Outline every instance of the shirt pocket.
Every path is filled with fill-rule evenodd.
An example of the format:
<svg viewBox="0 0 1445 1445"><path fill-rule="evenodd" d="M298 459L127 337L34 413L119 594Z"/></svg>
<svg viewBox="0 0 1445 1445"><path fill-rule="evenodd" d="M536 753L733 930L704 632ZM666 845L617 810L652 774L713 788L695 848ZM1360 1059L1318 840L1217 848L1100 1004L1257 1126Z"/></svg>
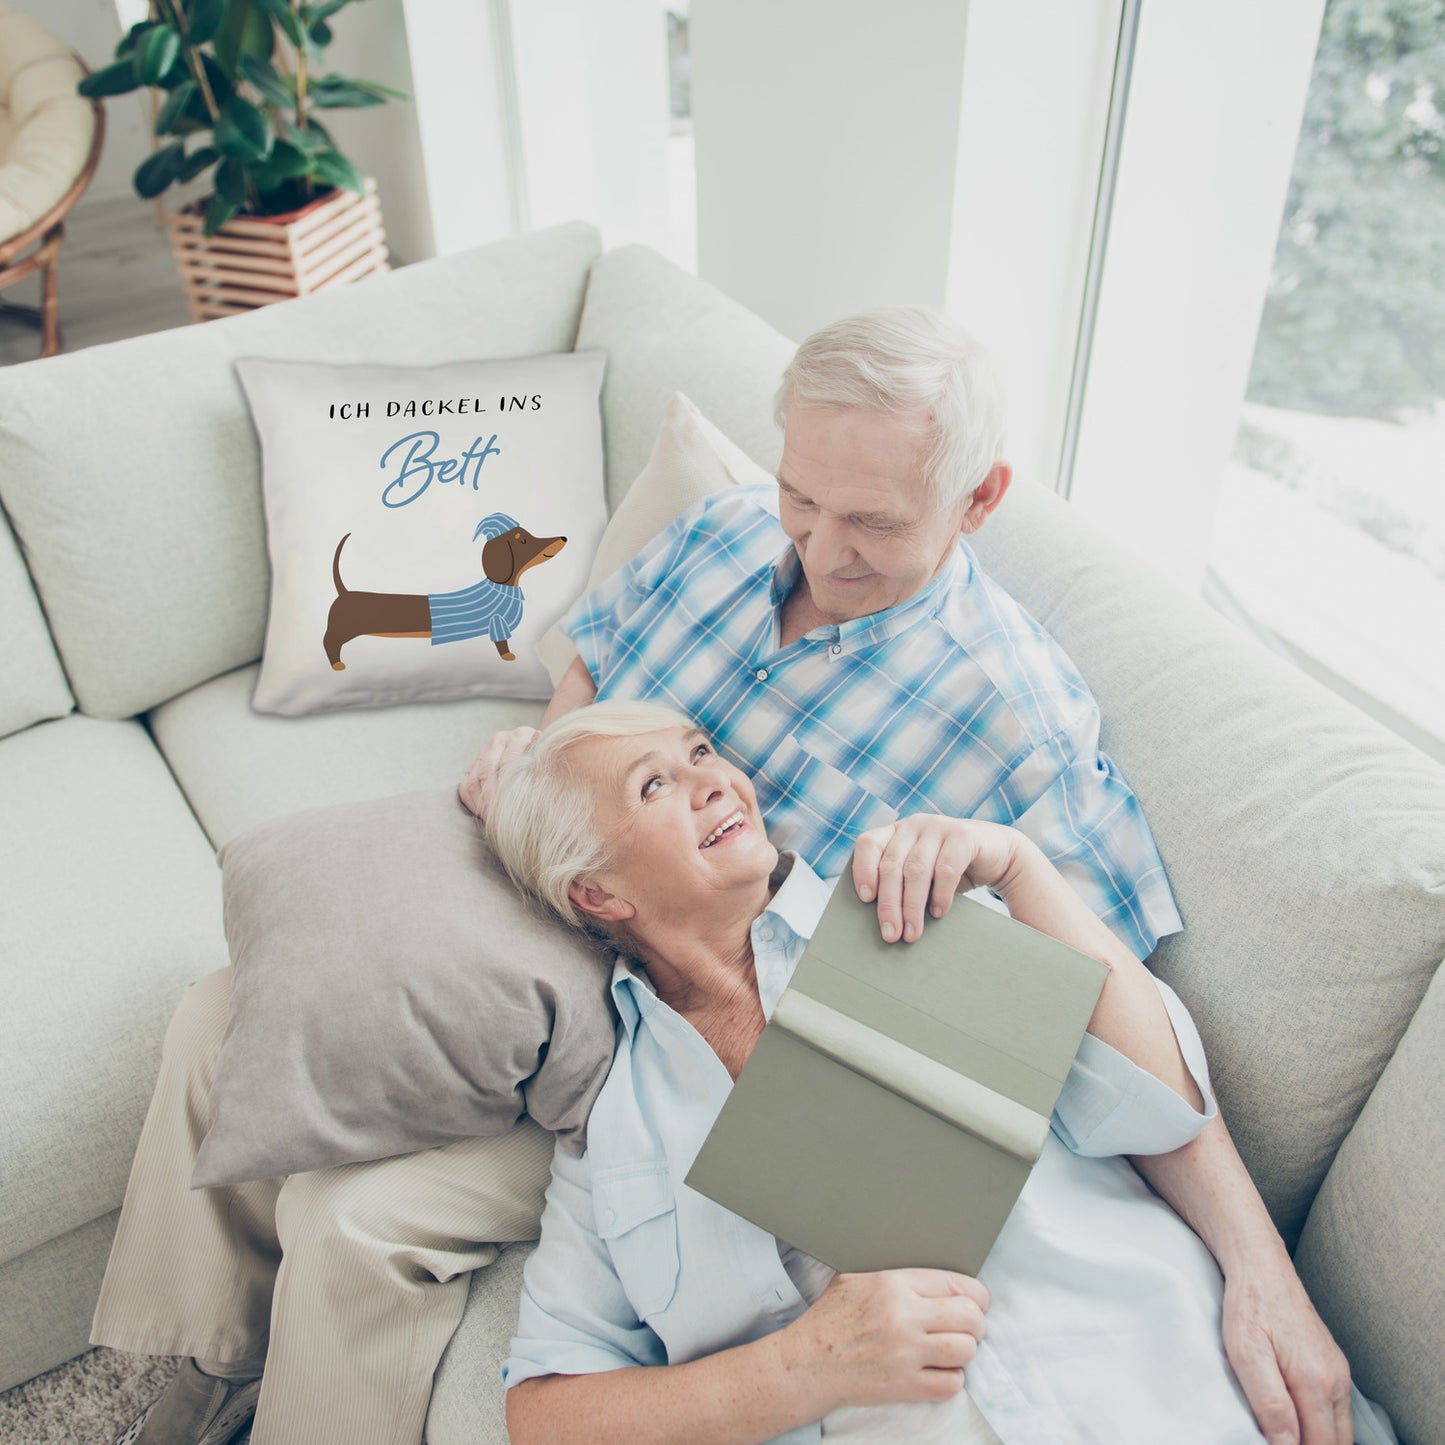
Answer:
<svg viewBox="0 0 1445 1445"><path fill-rule="evenodd" d="M796 850L806 858L822 877L840 872L851 851L852 843L862 832L897 821L897 810L803 746L796 733L787 735L770 754L761 771L772 786L777 799L769 816L769 837L777 846Z"/></svg>
<svg viewBox="0 0 1445 1445"><path fill-rule="evenodd" d="M608 1249L620 1282L640 1319L647 1320L665 1310L674 1301L679 1277L679 1256L676 1199L666 1162L612 1169L595 1178L593 1189L597 1230Z"/></svg>

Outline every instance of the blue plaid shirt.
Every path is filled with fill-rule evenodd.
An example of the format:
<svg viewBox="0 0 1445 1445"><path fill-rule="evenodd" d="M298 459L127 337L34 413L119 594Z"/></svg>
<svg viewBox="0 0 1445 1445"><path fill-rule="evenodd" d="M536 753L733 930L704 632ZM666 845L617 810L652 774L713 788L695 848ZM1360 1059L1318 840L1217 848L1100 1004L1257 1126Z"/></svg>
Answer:
<svg viewBox="0 0 1445 1445"><path fill-rule="evenodd" d="M1099 709L1068 657L1032 617L982 572L964 541L940 575L914 597L888 610L835 626L817 627L787 647L779 647L781 605L801 577L801 565L778 520L775 488L757 485L715 494L685 513L627 565L578 602L563 622L597 685L599 698L645 698L667 703L705 728L721 753L753 776L772 842L799 853L823 877L843 872L859 833L920 811L1015 824L1038 844L1093 909L1141 958L1182 925L1141 806L1111 761L1098 748Z"/></svg>

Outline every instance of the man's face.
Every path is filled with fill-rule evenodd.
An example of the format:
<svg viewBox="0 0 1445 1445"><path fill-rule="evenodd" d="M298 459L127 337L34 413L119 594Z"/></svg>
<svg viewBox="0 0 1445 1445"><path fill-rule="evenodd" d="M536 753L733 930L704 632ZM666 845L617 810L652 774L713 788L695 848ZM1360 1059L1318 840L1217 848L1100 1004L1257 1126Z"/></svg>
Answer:
<svg viewBox="0 0 1445 1445"><path fill-rule="evenodd" d="M920 473L926 450L921 420L874 410L794 407L787 416L783 455L778 469L781 525L797 549L814 606L828 619L840 623L886 610L918 594L944 568L971 513L970 496L940 511L933 506Z"/></svg>

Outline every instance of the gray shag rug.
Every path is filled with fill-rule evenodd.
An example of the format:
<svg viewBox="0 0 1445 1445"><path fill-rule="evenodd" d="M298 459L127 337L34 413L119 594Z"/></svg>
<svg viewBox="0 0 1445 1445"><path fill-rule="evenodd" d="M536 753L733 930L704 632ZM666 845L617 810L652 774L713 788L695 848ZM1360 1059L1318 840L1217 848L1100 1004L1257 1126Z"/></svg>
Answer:
<svg viewBox="0 0 1445 1445"><path fill-rule="evenodd" d="M0 1445L110 1445L140 1410L163 1391L178 1367L178 1359L133 1355L106 1349L96 1349L0 1395ZM248 1441L249 1431L239 1438Z"/></svg>

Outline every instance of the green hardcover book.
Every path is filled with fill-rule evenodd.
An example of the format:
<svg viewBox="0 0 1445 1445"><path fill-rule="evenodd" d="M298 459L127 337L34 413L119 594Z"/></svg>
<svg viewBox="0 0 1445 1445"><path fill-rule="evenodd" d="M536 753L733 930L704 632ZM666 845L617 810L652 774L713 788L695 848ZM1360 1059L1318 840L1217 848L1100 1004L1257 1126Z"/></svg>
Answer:
<svg viewBox="0 0 1445 1445"><path fill-rule="evenodd" d="M962 897L913 944L883 944L874 907L860 902L848 876L839 883L813 939L687 1176L686 1184L837 1270L852 1272L927 1265L976 1275L1043 1148L1053 1110L1107 976L1106 966L976 901Z"/></svg>

